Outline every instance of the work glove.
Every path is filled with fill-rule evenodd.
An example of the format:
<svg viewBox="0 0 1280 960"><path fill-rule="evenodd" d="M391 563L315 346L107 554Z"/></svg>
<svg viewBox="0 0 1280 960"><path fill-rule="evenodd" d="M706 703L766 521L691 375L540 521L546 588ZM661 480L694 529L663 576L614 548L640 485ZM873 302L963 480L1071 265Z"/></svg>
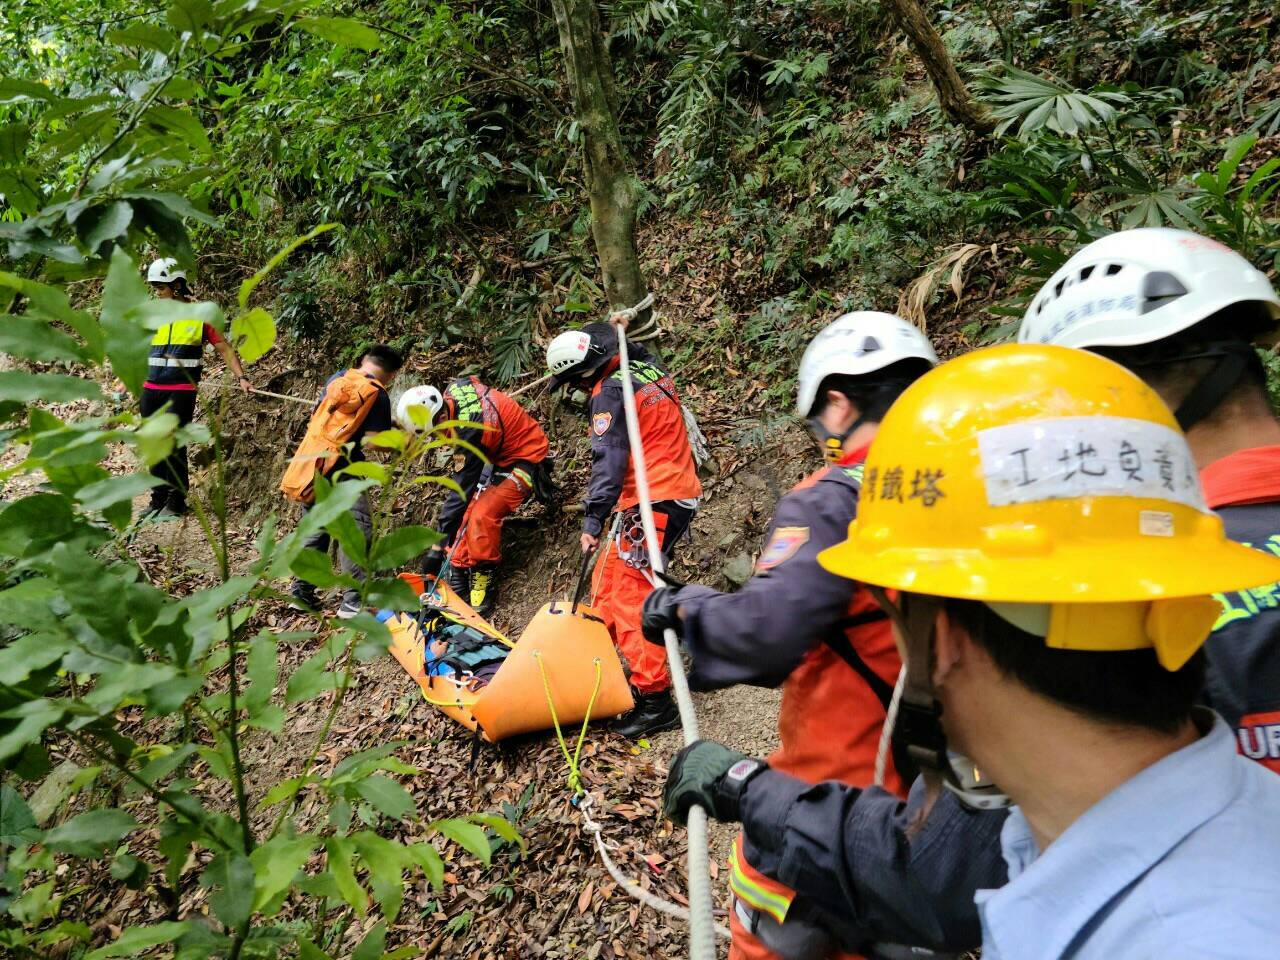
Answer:
<svg viewBox="0 0 1280 960"><path fill-rule="evenodd" d="M730 749L714 741L698 740L678 752L672 762L664 789L664 813L682 826L686 823L689 809L697 803L714 819L724 822L737 822L740 818L740 796L747 783L759 773L768 768L766 763Z"/></svg>
<svg viewBox="0 0 1280 960"><path fill-rule="evenodd" d="M642 607L641 629L646 641L659 646L665 646L664 631L669 628L674 630L680 635L682 623L678 613L679 606L677 602L678 587L663 586L655 589L646 597Z"/></svg>
<svg viewBox="0 0 1280 960"><path fill-rule="evenodd" d="M443 565L444 559L444 551L440 550L432 549L425 554L421 562L420 573L425 576L438 576Z"/></svg>

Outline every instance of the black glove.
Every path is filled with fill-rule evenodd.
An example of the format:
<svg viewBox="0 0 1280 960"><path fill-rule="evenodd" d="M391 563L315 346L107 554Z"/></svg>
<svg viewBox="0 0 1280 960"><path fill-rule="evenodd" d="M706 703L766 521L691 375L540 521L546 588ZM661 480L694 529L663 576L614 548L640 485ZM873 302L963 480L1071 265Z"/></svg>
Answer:
<svg viewBox="0 0 1280 960"><path fill-rule="evenodd" d="M747 783L756 775L769 768L766 763L730 749L714 741L699 740L679 751L672 762L664 789L664 813L680 825L686 822L689 809L695 804L704 808L712 818L725 822L737 822L740 818L740 796Z"/></svg>
<svg viewBox="0 0 1280 960"><path fill-rule="evenodd" d="M678 613L678 604L676 600L678 587L658 587L647 596L643 604L641 628L645 639L658 646L665 646L664 631L669 628L680 634L682 623Z"/></svg>
<svg viewBox="0 0 1280 960"><path fill-rule="evenodd" d="M420 569L421 574L425 576L438 576L443 565L445 555L443 550L432 549L425 554L421 562Z"/></svg>

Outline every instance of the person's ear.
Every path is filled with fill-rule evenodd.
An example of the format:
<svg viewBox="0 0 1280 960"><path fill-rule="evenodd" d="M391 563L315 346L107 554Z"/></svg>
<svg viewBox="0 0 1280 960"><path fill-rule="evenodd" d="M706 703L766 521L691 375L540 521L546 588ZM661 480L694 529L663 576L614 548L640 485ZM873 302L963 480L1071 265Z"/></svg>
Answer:
<svg viewBox="0 0 1280 960"><path fill-rule="evenodd" d="M845 394L837 390L830 389L826 391L826 404L827 408L842 416L848 413L849 409L852 405Z"/></svg>
<svg viewBox="0 0 1280 960"><path fill-rule="evenodd" d="M940 688L956 670L962 668L972 640L964 629L952 621L944 609L939 609L935 617L933 668L931 680L935 688Z"/></svg>

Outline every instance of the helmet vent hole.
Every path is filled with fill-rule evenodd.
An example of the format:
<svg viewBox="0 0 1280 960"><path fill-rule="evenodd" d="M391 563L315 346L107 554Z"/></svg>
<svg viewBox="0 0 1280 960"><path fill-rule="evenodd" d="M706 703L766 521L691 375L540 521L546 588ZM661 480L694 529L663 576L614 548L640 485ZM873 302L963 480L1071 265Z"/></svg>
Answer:
<svg viewBox="0 0 1280 960"><path fill-rule="evenodd" d="M1120 272L1123 268L1123 264L1110 264L1106 267L1105 276L1112 276Z"/></svg>
<svg viewBox="0 0 1280 960"><path fill-rule="evenodd" d="M1088 280L1095 268L1094 264L1085 267L1080 271L1079 278L1082 281Z"/></svg>
<svg viewBox="0 0 1280 960"><path fill-rule="evenodd" d="M862 346L862 352L867 353L871 353L880 350L881 346L876 338L869 336L864 339Z"/></svg>
<svg viewBox="0 0 1280 960"><path fill-rule="evenodd" d="M1064 288L1066 284L1066 279L1065 277L1057 283L1054 288L1055 297L1061 297Z"/></svg>

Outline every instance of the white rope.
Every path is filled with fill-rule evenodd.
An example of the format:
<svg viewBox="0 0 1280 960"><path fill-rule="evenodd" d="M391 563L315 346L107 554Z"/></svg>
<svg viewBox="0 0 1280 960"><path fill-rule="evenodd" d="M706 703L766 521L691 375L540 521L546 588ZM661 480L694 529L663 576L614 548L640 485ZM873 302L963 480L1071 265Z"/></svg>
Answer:
<svg viewBox="0 0 1280 960"><path fill-rule="evenodd" d="M714 922L710 881L706 810L696 805L689 810L687 822L688 840L688 872L690 912L690 960L715 960ZM630 372L625 328L616 320L624 408L634 467L639 510L647 544L651 568L656 574L665 570L655 524L633 385ZM696 715L674 630L667 628L664 637L673 690L679 711L684 742L687 746L699 738ZM640 304L611 315L626 314L632 317L654 301L651 293Z"/></svg>
<svg viewBox="0 0 1280 960"><path fill-rule="evenodd" d="M900 669L887 711L878 746L874 771L874 785L883 787L888 758L890 752L893 733L906 680L906 667L905 662Z"/></svg>
<svg viewBox="0 0 1280 960"><path fill-rule="evenodd" d="M687 922L691 922L690 911L684 907L660 897L644 889L624 874L613 859L603 838L601 825L592 819L588 811L594 800L590 794L585 794L577 807L583 817L583 830L593 837L599 856L609 874L628 895L654 910ZM729 929L721 924L712 924L715 934L725 939L732 938Z"/></svg>

